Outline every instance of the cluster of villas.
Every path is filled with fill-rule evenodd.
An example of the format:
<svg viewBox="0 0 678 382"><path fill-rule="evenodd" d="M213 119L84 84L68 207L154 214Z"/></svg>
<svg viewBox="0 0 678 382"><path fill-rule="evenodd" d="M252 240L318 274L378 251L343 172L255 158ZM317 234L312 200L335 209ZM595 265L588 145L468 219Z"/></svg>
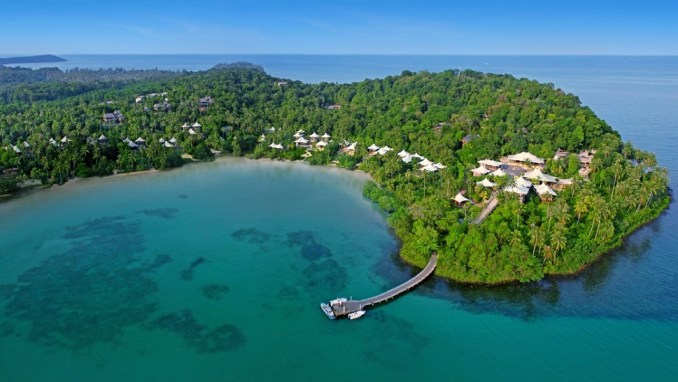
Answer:
<svg viewBox="0 0 678 382"><path fill-rule="evenodd" d="M198 138L203 138L202 131L202 125L196 122L191 125L185 123L181 126L181 130L190 136L194 136ZM140 136L135 139L135 141L126 136L122 141L130 148L134 150L138 150L146 145L147 141ZM87 144L93 144L108 145L110 142L108 137L103 133L97 138L87 137ZM180 148L177 144L178 141L176 137L173 137L168 139L162 138L158 140L160 144L167 148ZM49 144L56 147L63 147L61 146L72 141L68 136L65 136L59 140L52 138L49 139ZM4 149L10 149L19 154L30 149L30 145L26 140L22 145L24 149L23 151L18 145L10 145ZM214 155L221 153L219 151L210 149Z"/></svg>
<svg viewBox="0 0 678 382"><path fill-rule="evenodd" d="M139 103L143 101L144 99L149 98L161 97L167 97L167 96L167 92L163 92L159 93L151 93L144 95L140 95L135 97L135 103ZM165 98L165 101L169 101L167 100L169 99Z"/></svg>
<svg viewBox="0 0 678 382"><path fill-rule="evenodd" d="M307 150L301 157L307 158L312 156L311 150L322 151L329 145L331 137L327 132L322 135L318 135L315 131L307 137L305 135L305 131L300 129L292 136L295 138L294 145L298 148L304 148ZM280 143L271 142L268 147L278 150L284 149L284 146ZM264 133L259 138L259 142L263 142L267 139ZM271 128L271 132L275 132L275 128Z"/></svg>
<svg viewBox="0 0 678 382"><path fill-rule="evenodd" d="M560 178L543 172L545 160L528 152L523 152L503 157L498 161L490 159L478 160L478 166L470 171L474 177L485 177L475 184L481 187L494 189L498 187L498 182L493 182L490 178L496 180L501 177L510 177L511 181L503 182L502 191L516 194L523 200L532 189L542 200L549 201L557 196L557 192L572 184L574 180ZM595 151L583 151L579 155L581 166L579 173L588 175L591 161ZM558 150L553 160L559 160L567 157L569 153ZM459 193L454 200L459 204L470 201Z"/></svg>
<svg viewBox="0 0 678 382"><path fill-rule="evenodd" d="M147 98L153 98L162 97L162 102L156 103L152 106L155 111L160 111L169 112L171 109L171 105L167 96L167 92L162 92L160 93L151 93L144 95L140 95L135 97L135 103L139 103L143 101ZM145 108L144 111L149 111L149 108Z"/></svg>
<svg viewBox="0 0 678 382"><path fill-rule="evenodd" d="M114 112L110 113L105 113L103 116L103 121L106 123L121 123L125 121L125 116L122 114L120 110L115 110Z"/></svg>
<svg viewBox="0 0 678 382"><path fill-rule="evenodd" d="M442 169L446 168L446 166L439 162L436 163L417 153L412 154L404 150L400 150L397 154L401 161L407 164L411 163L414 161L416 161L421 171L430 172L435 172ZM376 155L380 155L382 156L391 151L393 151L393 149L387 146L380 147L375 144L373 144L367 148L371 156Z"/></svg>

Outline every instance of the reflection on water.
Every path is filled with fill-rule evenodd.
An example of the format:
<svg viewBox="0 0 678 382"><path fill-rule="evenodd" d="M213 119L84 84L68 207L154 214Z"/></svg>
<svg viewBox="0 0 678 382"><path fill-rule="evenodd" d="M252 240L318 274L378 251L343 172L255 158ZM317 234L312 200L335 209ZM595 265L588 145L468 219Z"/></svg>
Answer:
<svg viewBox="0 0 678 382"><path fill-rule="evenodd" d="M527 320L556 316L610 317L632 319L657 319L662 320L678 318L677 293L670 281L674 274L670 272L664 280L661 267L656 265L664 260L657 260L657 255L649 256L653 248L653 239L665 232L662 227L664 219L659 219L649 224L628 238L622 247L601 257L578 275L550 277L538 282L524 284L514 283L506 285L492 286L458 284L440 279L429 280L419 288L419 293L450 301L460 308L477 314L495 313ZM379 269L394 273L395 267L382 264Z"/></svg>

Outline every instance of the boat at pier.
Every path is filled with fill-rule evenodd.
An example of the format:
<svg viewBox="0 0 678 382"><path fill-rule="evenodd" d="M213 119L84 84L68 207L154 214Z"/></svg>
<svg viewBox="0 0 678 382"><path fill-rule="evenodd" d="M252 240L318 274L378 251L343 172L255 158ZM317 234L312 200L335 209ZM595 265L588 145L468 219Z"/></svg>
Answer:
<svg viewBox="0 0 678 382"><path fill-rule="evenodd" d="M333 320L336 318L336 317L331 307L331 306L326 303L321 303L320 306L322 310L327 316L329 318Z"/></svg>
<svg viewBox="0 0 678 382"><path fill-rule="evenodd" d="M348 318L352 320L357 319L363 316L366 312L365 310L358 310L360 311L353 312L348 314Z"/></svg>

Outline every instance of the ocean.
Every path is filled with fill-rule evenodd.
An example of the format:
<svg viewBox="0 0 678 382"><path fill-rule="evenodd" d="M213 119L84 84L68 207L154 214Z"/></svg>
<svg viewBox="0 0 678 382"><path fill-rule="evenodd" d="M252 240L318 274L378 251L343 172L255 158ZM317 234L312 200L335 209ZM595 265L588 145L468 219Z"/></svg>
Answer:
<svg viewBox="0 0 678 382"><path fill-rule="evenodd" d="M579 275L527 284L496 287L468 287L433 278L403 297L372 309L360 321L327 321L317 303L338 296L361 298L394 286L417 271L399 262L396 243L379 211L360 195L365 178L345 171L286 163L226 159L167 172L82 180L0 205L0 380L17 381L54 380L344 380L354 378L378 380L565 380L672 381L678 373L678 233L675 207L628 238L624 246L601 259ZM564 56L332 56L276 55L130 56L66 55L61 69L110 67L203 70L221 62L247 61L262 65L270 75L312 82L351 82L420 70L470 69L536 79L580 96L580 100L636 146L655 152L659 163L669 169L672 180L678 175L678 152L672 147L678 136L678 57Z"/></svg>

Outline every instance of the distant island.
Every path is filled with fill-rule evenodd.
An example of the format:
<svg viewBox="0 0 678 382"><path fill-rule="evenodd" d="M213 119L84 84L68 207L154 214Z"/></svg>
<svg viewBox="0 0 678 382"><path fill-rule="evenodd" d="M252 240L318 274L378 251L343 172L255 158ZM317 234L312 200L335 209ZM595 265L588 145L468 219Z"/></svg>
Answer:
<svg viewBox="0 0 678 382"><path fill-rule="evenodd" d="M242 61L230 63L220 63L214 66L212 69L232 69L236 68L247 69L252 69L264 73L265 71L263 67L259 65L248 62Z"/></svg>
<svg viewBox="0 0 678 382"><path fill-rule="evenodd" d="M40 70L0 67L0 194L11 194L27 183L60 184L72 178L178 167L187 161L210 160L219 154L298 161L367 171L374 181L367 184L363 193L387 214L386 220L401 241L400 257L422 268L437 253L436 274L459 282L489 284L536 281L546 276L577 273L601 255L621 245L623 238L656 217L669 206L668 171L658 164L654 154L635 148L581 102L576 96L537 81L468 70L449 70L438 73L404 71L399 75L347 84L326 83L312 84L270 76L256 65L237 63L196 72L101 70Z"/></svg>
<svg viewBox="0 0 678 382"><path fill-rule="evenodd" d="M63 62L68 60L54 55L36 55L34 56L12 57L4 58L0 58L0 65L9 64L32 63L42 63Z"/></svg>

